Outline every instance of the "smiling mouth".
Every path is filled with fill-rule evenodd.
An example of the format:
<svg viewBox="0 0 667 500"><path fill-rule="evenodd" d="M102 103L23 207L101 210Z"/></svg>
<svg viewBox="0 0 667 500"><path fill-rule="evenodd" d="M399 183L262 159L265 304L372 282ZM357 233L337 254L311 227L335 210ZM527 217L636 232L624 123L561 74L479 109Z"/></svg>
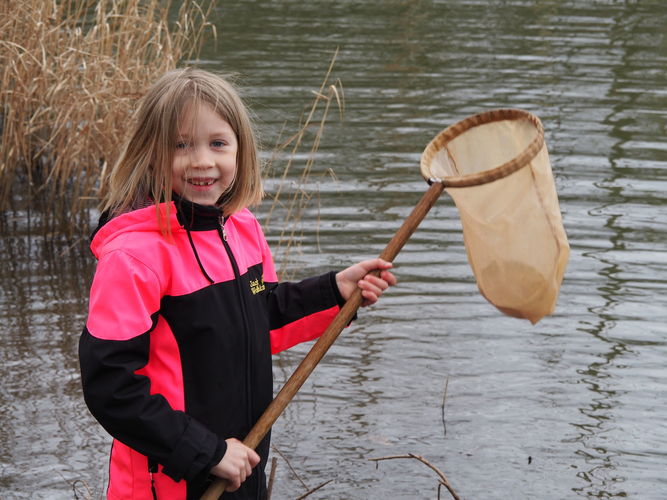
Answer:
<svg viewBox="0 0 667 500"><path fill-rule="evenodd" d="M190 178L185 180L187 183L196 186L209 186L213 184L217 181L217 179L205 178Z"/></svg>

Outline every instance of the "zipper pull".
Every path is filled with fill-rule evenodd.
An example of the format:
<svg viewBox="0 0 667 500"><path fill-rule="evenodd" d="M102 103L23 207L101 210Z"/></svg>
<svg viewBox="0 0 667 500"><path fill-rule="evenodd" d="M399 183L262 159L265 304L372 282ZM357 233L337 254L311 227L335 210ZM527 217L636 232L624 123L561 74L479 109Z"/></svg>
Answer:
<svg viewBox="0 0 667 500"><path fill-rule="evenodd" d="M155 486L154 475L154 474L158 472L158 467L157 462L153 462L153 461L149 459L149 474L151 485L151 489L153 500L157 500L157 494Z"/></svg>
<svg viewBox="0 0 667 500"><path fill-rule="evenodd" d="M221 214L219 217L219 224L221 228L223 240L226 241L227 241L227 235L226 230L224 224L224 215Z"/></svg>

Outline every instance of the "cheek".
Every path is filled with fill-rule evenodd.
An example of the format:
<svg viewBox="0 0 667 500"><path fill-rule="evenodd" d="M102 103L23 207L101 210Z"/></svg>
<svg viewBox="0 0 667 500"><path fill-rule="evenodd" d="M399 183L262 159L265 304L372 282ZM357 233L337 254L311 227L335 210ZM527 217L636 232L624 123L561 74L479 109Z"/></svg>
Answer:
<svg viewBox="0 0 667 500"><path fill-rule="evenodd" d="M178 194L182 194L183 182L182 178L185 170L184 166L178 160L174 160L172 164L171 175L172 189L178 193Z"/></svg>
<svg viewBox="0 0 667 500"><path fill-rule="evenodd" d="M181 156L174 159L172 163L172 174L174 178L178 177L182 177L187 169L188 163L185 158Z"/></svg>

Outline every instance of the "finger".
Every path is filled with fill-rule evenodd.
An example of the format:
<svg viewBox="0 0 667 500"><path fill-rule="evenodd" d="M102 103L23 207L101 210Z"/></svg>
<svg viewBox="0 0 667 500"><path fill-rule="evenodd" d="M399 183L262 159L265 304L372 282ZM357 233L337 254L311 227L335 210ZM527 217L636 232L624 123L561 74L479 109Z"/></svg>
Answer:
<svg viewBox="0 0 667 500"><path fill-rule="evenodd" d="M389 271L382 271L380 275L380 278L384 280L389 286L393 286L397 284L397 279L394 274Z"/></svg>
<svg viewBox="0 0 667 500"><path fill-rule="evenodd" d="M371 259L360 262L359 265L367 272L380 269L381 270L388 269L394 266L389 262L379 258L374 258L376 259Z"/></svg>
<svg viewBox="0 0 667 500"><path fill-rule="evenodd" d="M393 265L392 263L379 258L377 258L370 261L370 270L385 270L390 269L394 266Z"/></svg>
<svg viewBox="0 0 667 500"><path fill-rule="evenodd" d="M383 280L372 280L374 281L364 279L359 282L359 287L364 291L370 292L379 297L381 296L385 289L387 289L389 285Z"/></svg>
<svg viewBox="0 0 667 500"><path fill-rule="evenodd" d="M368 284L376 287L382 290L389 288L389 283L381 277L371 274L367 275L361 280L360 285L361 287L364 282Z"/></svg>
<svg viewBox="0 0 667 500"><path fill-rule="evenodd" d="M231 492L231 491L235 491L239 489L241 484L241 481L237 478L233 478L235 479L229 479L228 481L229 485L226 489Z"/></svg>
<svg viewBox="0 0 667 500"><path fill-rule="evenodd" d="M393 263L385 260L383 259L377 258L377 264L376 268L379 269L388 269L393 267Z"/></svg>
<svg viewBox="0 0 667 500"><path fill-rule="evenodd" d="M370 286L366 285L368 286L361 287L362 291L362 296L363 296L372 300L377 300L382 294L382 290L379 288L374 286Z"/></svg>
<svg viewBox="0 0 667 500"><path fill-rule="evenodd" d="M364 299L362 302L362 307L365 307L373 305L378 301L378 296L375 294L366 290L362 290L362 298Z"/></svg>

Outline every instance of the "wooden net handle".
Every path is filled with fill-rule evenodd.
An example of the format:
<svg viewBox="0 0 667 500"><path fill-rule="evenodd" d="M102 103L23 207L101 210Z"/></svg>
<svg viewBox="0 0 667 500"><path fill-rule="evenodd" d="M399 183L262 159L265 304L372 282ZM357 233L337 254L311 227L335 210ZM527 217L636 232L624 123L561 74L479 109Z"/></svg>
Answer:
<svg viewBox="0 0 667 500"><path fill-rule="evenodd" d="M342 331L350 322L356 313L362 302L361 289L357 288L329 325L326 330L313 346L297 368L245 438L243 443L250 448L256 448L334 342ZM443 182L433 182L429 188L380 255L382 259L392 262L444 190ZM200 499L204 500L217 500L224 491L227 485L226 481L222 479L216 479Z"/></svg>

